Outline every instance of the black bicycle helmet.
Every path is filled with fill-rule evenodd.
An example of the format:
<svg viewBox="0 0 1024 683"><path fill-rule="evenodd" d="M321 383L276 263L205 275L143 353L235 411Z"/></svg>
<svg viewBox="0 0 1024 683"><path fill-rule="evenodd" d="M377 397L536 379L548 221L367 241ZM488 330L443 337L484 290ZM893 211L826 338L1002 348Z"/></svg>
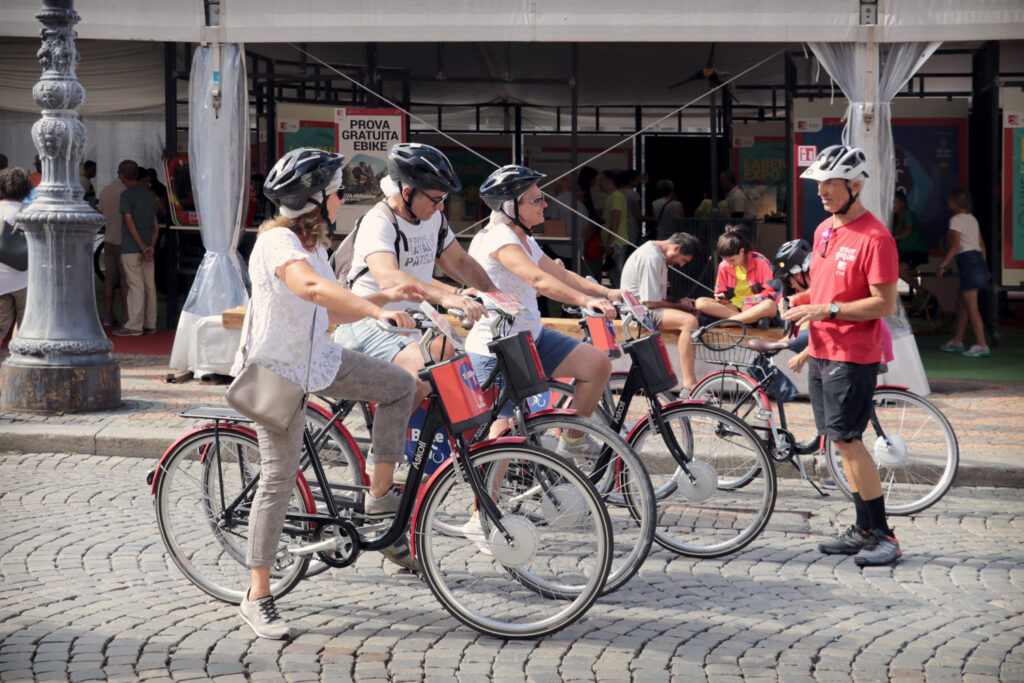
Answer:
<svg viewBox="0 0 1024 683"><path fill-rule="evenodd" d="M444 154L432 146L418 143L399 143L392 146L388 154L388 172L391 179L400 187L411 187L417 190L433 190L448 193L457 192L462 189L462 185L451 164Z"/></svg>
<svg viewBox="0 0 1024 683"><path fill-rule="evenodd" d="M340 170L345 160L343 155L312 148L300 148L288 152L277 161L265 179L263 189L264 195L277 207L295 212L301 211L307 204L312 203L320 207L322 212L326 215L326 200L332 185L340 185Z"/></svg>
<svg viewBox="0 0 1024 683"><path fill-rule="evenodd" d="M779 247L773 262L774 277L782 277L804 271L805 263L812 252L811 248L808 242L802 239L797 239L785 243Z"/></svg>
<svg viewBox="0 0 1024 683"><path fill-rule="evenodd" d="M527 167L518 165L506 165L493 172L480 187L480 196L489 208L493 211L498 211L506 215L529 234L533 231L519 221L518 199L533 185L537 183L546 176ZM514 202L512 215L508 214L502 206L509 200Z"/></svg>

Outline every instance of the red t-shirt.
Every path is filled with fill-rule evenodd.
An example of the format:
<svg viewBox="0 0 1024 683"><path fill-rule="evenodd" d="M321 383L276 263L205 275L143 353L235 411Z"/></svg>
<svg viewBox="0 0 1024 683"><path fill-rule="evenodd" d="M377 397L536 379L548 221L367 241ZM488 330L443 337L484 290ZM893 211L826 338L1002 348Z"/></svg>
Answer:
<svg viewBox="0 0 1024 683"><path fill-rule="evenodd" d="M885 226L868 211L851 223L832 229L833 218L829 217L819 225L815 231L811 273L810 304L842 303L862 299L871 296L869 285L887 284L898 281L898 256L895 240ZM878 362L881 356L882 338L882 319L858 322L827 318L810 324L810 356L821 359L867 364ZM825 257L821 255L830 231Z"/></svg>

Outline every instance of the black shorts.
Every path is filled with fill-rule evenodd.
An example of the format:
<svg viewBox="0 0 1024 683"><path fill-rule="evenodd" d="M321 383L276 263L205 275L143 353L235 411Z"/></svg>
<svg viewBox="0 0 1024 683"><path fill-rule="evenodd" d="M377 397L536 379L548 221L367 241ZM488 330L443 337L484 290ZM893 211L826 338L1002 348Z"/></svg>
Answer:
<svg viewBox="0 0 1024 683"><path fill-rule="evenodd" d="M861 438L870 418L873 394L877 381L878 363L864 364L824 360L811 357L809 365L808 389L818 433L825 434L833 441L850 441Z"/></svg>

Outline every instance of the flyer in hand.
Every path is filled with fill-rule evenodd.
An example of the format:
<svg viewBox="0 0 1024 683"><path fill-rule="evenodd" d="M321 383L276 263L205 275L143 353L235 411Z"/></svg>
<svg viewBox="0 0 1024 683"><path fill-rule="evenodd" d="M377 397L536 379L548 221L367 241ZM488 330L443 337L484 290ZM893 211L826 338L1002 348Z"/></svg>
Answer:
<svg viewBox="0 0 1024 683"><path fill-rule="evenodd" d="M635 318L649 331L654 331L653 321L651 319L646 308L632 292L623 291L623 299L630 307Z"/></svg>
<svg viewBox="0 0 1024 683"><path fill-rule="evenodd" d="M424 312L427 316L449 340L458 352L464 352L464 347L463 342L461 338L446 318L442 315L431 305L425 301L419 304L420 310Z"/></svg>
<svg viewBox="0 0 1024 683"><path fill-rule="evenodd" d="M486 307L496 308L506 314L516 316L524 320L531 320L532 316L519 300L516 296L499 292L489 293L480 292L479 296Z"/></svg>

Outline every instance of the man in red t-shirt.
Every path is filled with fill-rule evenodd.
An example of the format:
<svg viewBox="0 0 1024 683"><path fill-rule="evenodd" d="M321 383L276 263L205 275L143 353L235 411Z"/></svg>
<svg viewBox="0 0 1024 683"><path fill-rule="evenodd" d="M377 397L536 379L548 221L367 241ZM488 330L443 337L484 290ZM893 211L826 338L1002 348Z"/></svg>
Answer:
<svg viewBox="0 0 1024 683"><path fill-rule="evenodd" d="M876 464L861 440L870 416L882 345L881 318L893 313L897 302L898 256L895 241L887 229L860 201L860 192L867 177L867 163L862 150L838 145L825 149L800 177L815 180L824 207L832 216L821 223L815 231L811 269L811 288L790 298L791 307L782 317L797 324L810 323L810 365L808 389L819 433L826 433L840 451L844 472L852 488L857 521L836 539L818 544L822 553L854 555L857 566L893 565L901 555L899 544L886 520L883 491Z"/></svg>

